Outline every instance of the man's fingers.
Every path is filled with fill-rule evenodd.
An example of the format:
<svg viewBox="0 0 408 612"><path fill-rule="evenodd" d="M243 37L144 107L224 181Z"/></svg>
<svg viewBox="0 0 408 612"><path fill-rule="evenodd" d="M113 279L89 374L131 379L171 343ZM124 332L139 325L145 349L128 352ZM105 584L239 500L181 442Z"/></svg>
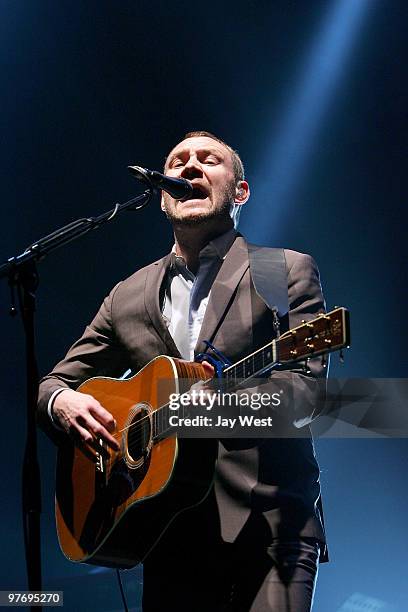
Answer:
<svg viewBox="0 0 408 612"><path fill-rule="evenodd" d="M89 406L89 410L93 417L98 421L110 432L114 432L116 428L116 422L112 414L107 411L97 400L93 400L95 401Z"/></svg>
<svg viewBox="0 0 408 612"><path fill-rule="evenodd" d="M68 433L69 433L75 444L81 446L85 444L91 448L92 448L94 452L98 452L106 460L110 458L110 454L105 447L100 445L97 440L86 428L77 424L74 426L76 427L72 426ZM93 455L89 456L92 457Z"/></svg>
<svg viewBox="0 0 408 612"><path fill-rule="evenodd" d="M87 430L95 437L101 439L108 444L108 446L114 450L118 451L120 448L119 442L114 438L104 426L89 414L84 419L86 426Z"/></svg>
<svg viewBox="0 0 408 612"><path fill-rule="evenodd" d="M69 432L72 436L75 439L79 440L84 443L91 444L93 444L92 443L94 439L92 435L87 429L83 427L78 424L77 423L75 427L71 427Z"/></svg>
<svg viewBox="0 0 408 612"><path fill-rule="evenodd" d="M204 360L204 361L201 362L201 364L204 368L208 377L213 377L215 372L214 367L208 362Z"/></svg>
<svg viewBox="0 0 408 612"><path fill-rule="evenodd" d="M116 451L120 449L119 443L99 421L94 418L90 412L90 408L86 409L82 409L75 418L71 419L70 430L74 435L79 434L82 441L89 443L95 440L95 438L100 438L111 448Z"/></svg>
<svg viewBox="0 0 408 612"><path fill-rule="evenodd" d="M120 449L119 442L110 434L116 430L116 423L114 418L93 396L70 390L68 390L56 397L53 408L53 414L63 426L65 430L75 438L78 438L83 442L89 443L100 437L110 448L116 451Z"/></svg>

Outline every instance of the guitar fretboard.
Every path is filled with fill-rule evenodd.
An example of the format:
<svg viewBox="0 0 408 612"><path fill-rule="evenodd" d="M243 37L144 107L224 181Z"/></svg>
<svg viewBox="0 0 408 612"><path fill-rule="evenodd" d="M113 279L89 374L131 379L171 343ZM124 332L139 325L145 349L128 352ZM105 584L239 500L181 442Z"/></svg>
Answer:
<svg viewBox="0 0 408 612"><path fill-rule="evenodd" d="M277 363L277 344L275 340L234 364L226 368L223 373L226 388L232 388L244 380L246 380L255 376L260 376L270 369Z"/></svg>
<svg viewBox="0 0 408 612"><path fill-rule="evenodd" d="M223 377L219 384L221 391L231 391L244 381L257 376L261 376L275 365L277 361L277 342L274 340L243 359L232 365L225 368L223 372ZM169 433L174 433L174 429L169 426L169 417L175 413L167 403L152 413L153 439L164 438ZM191 407L180 404L177 413L179 417L191 416Z"/></svg>

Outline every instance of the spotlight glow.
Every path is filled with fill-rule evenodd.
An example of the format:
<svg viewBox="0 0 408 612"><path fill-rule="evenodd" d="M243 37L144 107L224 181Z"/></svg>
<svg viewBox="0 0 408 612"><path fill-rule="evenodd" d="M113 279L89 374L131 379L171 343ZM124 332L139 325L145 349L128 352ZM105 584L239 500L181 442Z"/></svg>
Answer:
<svg viewBox="0 0 408 612"><path fill-rule="evenodd" d="M293 212L294 191L304 173L315 143L318 129L340 80L341 74L344 69L360 24L369 0L337 0L324 20L323 26L314 43L302 69L300 81L289 101L285 103L285 110L278 128L270 135L271 147L263 156L264 162L255 176L256 202L250 202L244 213L241 225L242 230L248 235L256 233L255 239L266 244L276 240L279 231Z"/></svg>

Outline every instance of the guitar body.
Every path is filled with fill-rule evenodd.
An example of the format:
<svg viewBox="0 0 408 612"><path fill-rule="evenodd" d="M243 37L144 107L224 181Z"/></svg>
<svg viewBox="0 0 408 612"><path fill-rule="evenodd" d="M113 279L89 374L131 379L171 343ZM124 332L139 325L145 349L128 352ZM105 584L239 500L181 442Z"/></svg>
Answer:
<svg viewBox="0 0 408 612"><path fill-rule="evenodd" d="M217 442L213 439L189 439L177 440L173 433L169 438L165 416L171 393L185 393L197 380L205 380L208 374L203 365L160 355L151 361L131 379L93 378L81 385L78 391L94 396L114 417L117 423L116 435L122 448L117 452L102 446L99 440L76 448L71 442L59 449L57 467L56 498L56 516L58 537L63 552L69 560L113 567L129 568L144 560L173 519L182 511L203 501L211 488L217 451ZM235 381L262 375L276 365L291 365L300 361L329 353L349 345L349 317L346 308L337 308L282 334L283 335L223 370L224 382L234 388Z"/></svg>
<svg viewBox="0 0 408 612"><path fill-rule="evenodd" d="M70 443L59 449L57 464L56 495L56 517L58 537L62 551L69 560L113 567L130 568L144 559L177 514L201 502L211 487L216 456L216 444L214 440L177 440L176 436L162 437L153 435L155 427L155 411L167 403L171 393L181 393L186 390L180 386L188 378L190 387L195 381L208 378L202 364L161 356L148 363L140 372L130 379L92 378L79 387L78 391L92 395L113 415L117 423L115 434L121 445L119 453L97 444L77 447Z"/></svg>

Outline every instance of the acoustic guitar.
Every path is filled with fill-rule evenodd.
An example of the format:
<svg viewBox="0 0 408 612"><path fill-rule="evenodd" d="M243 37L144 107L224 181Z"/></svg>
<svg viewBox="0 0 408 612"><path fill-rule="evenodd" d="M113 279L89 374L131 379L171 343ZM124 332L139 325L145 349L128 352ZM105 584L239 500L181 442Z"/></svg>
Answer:
<svg viewBox="0 0 408 612"><path fill-rule="evenodd" d="M169 399L171 394L185 392L194 383L208 378L203 364L159 355L131 378L123 380L104 377L88 379L77 391L92 395L113 415L117 423L115 434L120 443L120 451L113 451L96 438L93 444L75 446L69 441L58 450L56 485L56 519L59 542L64 555L72 561L112 567L129 568L144 560L173 519L181 512L202 502L211 488L217 449L217 439L178 439L174 429L169 427ZM341 349L349 345L349 313L344 307L336 309L288 331L233 365L223 368L222 376L229 390L241 382L266 375L277 366L284 367Z"/></svg>

